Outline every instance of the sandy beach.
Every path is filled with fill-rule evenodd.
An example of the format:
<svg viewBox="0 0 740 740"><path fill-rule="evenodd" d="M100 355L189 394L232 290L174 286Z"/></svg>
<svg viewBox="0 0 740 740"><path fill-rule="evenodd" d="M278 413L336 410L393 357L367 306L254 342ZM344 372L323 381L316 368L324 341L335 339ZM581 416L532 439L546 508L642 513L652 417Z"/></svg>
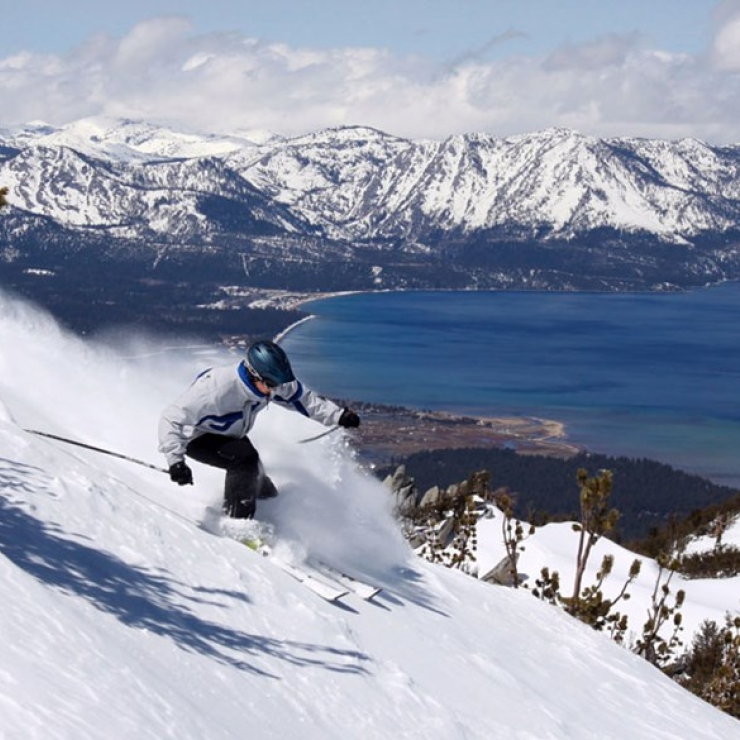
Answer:
<svg viewBox="0 0 740 740"><path fill-rule="evenodd" d="M417 452L440 449L483 448L511 448L520 454L532 454L568 458L583 450L567 441L565 425L557 421L531 417L490 417L482 418L458 415L446 412L419 411L414 409L393 407L349 401L348 403L359 410L362 420L362 426L352 434L356 446L363 456L374 464L383 465L394 459Z"/></svg>

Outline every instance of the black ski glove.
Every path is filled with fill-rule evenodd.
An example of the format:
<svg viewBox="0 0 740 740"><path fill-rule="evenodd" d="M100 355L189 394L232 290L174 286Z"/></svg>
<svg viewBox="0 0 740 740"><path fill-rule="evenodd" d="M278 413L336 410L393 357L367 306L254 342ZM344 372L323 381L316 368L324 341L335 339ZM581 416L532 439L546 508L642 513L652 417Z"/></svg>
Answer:
<svg viewBox="0 0 740 740"><path fill-rule="evenodd" d="M348 408L345 408L337 422L339 426L346 428L357 428L360 424L360 417L353 411Z"/></svg>
<svg viewBox="0 0 740 740"><path fill-rule="evenodd" d="M170 466L169 473L171 480L179 485L184 485L193 484L193 477L192 472L185 462L181 461Z"/></svg>

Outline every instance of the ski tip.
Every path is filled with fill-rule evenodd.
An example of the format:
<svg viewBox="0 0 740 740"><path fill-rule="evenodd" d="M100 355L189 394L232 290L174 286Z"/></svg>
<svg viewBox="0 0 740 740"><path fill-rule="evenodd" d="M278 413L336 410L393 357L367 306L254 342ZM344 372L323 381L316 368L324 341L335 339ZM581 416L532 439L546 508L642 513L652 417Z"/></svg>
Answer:
<svg viewBox="0 0 740 740"><path fill-rule="evenodd" d="M236 540L256 553L266 557L270 555L271 549L268 545L258 538L241 538Z"/></svg>

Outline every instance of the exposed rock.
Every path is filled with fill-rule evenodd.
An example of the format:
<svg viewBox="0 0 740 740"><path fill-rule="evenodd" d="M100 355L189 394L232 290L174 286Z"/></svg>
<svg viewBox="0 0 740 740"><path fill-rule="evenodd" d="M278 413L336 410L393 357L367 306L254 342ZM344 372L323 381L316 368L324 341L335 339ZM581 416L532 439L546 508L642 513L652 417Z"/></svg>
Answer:
<svg viewBox="0 0 740 740"><path fill-rule="evenodd" d="M505 557L484 575L480 576L480 580L495 584L509 586L513 585L515 581L514 574L516 570L516 563L518 560L518 552L514 558L513 565L509 554Z"/></svg>
<svg viewBox="0 0 740 740"><path fill-rule="evenodd" d="M434 505L438 503L442 497L442 492L438 486L434 486L426 491L421 498L418 506L422 507Z"/></svg>

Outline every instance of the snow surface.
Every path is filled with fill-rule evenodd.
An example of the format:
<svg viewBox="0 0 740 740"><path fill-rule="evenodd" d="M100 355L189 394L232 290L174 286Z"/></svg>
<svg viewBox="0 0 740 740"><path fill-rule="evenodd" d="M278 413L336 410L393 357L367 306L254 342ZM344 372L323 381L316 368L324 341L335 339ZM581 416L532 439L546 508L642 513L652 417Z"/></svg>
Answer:
<svg viewBox="0 0 740 740"><path fill-rule="evenodd" d="M42 146L71 148L115 161L134 161L223 155L238 150L255 146L254 142L239 136L225 137L178 131L148 123L100 116L80 119L58 128L41 129L35 143ZM27 128L17 134L19 144L32 133Z"/></svg>
<svg viewBox="0 0 740 740"><path fill-rule="evenodd" d="M359 468L344 440L335 434L302 446L297 441L319 430L314 423L276 409L262 415L253 436L282 495L260 505L260 516L277 527L283 556L299 560L306 551L348 566L385 586L375 603L349 597L342 607L322 601L266 559L230 539L214 536L201 526L220 499L221 473L195 465L196 486L179 489L162 472L23 432L24 426L69 437L161 465L154 438L158 413L197 371L226 357L213 349L183 345L170 352L154 339L110 337L84 342L65 334L47 316L14 299L0 296L0 656L0 737L4 740L164 739L301 738L589 739L740 738L740 724L684 691L643 660L525 592L496 587L415 558L401 538L390 513L388 492Z"/></svg>
<svg viewBox="0 0 740 740"><path fill-rule="evenodd" d="M668 571L661 572L656 562L649 558L641 557L603 537L596 544L589 559L583 586L593 585L605 555L612 555L614 562L612 572L604 582L602 590L606 598L615 599L627 580L632 563L636 560L641 562L640 574L628 589L629 599L618 603L615 607L617 611L628 616L627 644L633 644L639 636L646 621L659 577L661 582L657 592L660 597L662 585L667 584L670 592L667 604L672 607L678 590L684 590L685 598L681 611L682 627L679 637L687 649L705 620L715 621L719 625L724 625L726 614L740 614L740 576L720 579L688 579L675 573L668 582ZM534 534L524 541L517 568L525 581L532 585L540 576L543 565L559 573L562 595L569 596L573 593L578 535L573 530L571 522L549 524L536 530ZM476 567L481 578L505 557L500 514L494 518L479 520L478 531L479 548ZM686 552L703 552L713 549L714 539L706 537L691 542ZM740 543L740 520L727 530L723 540L726 545ZM673 624L669 620L659 632L667 640L673 631ZM577 495L577 489L574 483L574 499Z"/></svg>

